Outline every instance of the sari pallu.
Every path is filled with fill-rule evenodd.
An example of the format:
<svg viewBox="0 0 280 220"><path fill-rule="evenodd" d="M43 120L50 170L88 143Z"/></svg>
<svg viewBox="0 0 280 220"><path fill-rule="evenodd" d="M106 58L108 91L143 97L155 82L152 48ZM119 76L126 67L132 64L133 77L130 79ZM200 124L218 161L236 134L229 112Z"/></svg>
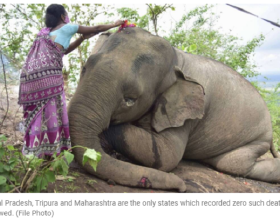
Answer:
<svg viewBox="0 0 280 220"><path fill-rule="evenodd" d="M24 143L22 151L23 154L33 154L40 157L44 155L51 155L55 153L59 154L63 149L68 150L71 146L69 131L69 124L66 106L65 95L63 85L62 66L63 68L62 57L63 55L59 49L49 37L49 33L50 29L46 28L40 31L35 40L28 55L25 63L22 69L20 80L19 100L19 104L23 105L25 133L24 138Z"/></svg>

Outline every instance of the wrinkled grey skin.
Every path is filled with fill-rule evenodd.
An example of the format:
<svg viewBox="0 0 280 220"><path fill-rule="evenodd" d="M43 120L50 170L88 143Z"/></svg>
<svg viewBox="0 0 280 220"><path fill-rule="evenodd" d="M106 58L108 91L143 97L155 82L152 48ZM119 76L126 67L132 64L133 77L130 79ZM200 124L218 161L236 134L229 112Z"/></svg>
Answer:
<svg viewBox="0 0 280 220"><path fill-rule="evenodd" d="M209 164L218 170L227 173L270 182L280 182L280 159L274 159L256 160L270 149L272 140L272 129L269 112L264 101L254 87L236 72L225 65L214 60L195 55L185 53L171 47L167 41L138 28L126 28L124 31L107 36L102 36L102 44L97 45L93 54L86 63L76 92L70 103L69 110L70 130L73 145L80 145L89 147L101 152L103 156L95 172L87 163L84 167L87 171L105 180L110 179L122 185L163 189L177 189L184 192L186 188L183 180L169 172L173 170L182 159L193 159ZM101 147L99 135L107 129L104 133L106 141L118 151L139 165L121 161L113 158L106 154ZM82 165L83 149L76 148L74 152L76 160Z"/></svg>

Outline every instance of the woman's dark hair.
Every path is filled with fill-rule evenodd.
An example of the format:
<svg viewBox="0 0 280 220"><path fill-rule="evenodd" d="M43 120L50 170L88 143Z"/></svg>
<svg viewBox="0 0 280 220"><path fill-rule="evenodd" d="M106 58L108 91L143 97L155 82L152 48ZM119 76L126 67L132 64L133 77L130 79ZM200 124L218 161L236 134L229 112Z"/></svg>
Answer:
<svg viewBox="0 0 280 220"><path fill-rule="evenodd" d="M47 9L46 11L45 22L46 27L52 27L50 28L56 27L61 19L61 15L65 15L66 14L66 10L65 9L62 5L56 4L51 4Z"/></svg>

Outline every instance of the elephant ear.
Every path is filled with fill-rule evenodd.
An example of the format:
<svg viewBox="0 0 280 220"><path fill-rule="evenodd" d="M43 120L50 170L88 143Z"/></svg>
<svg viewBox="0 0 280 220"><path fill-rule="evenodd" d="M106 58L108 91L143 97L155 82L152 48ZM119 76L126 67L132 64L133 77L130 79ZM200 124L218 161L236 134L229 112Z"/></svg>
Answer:
<svg viewBox="0 0 280 220"><path fill-rule="evenodd" d="M153 114L152 123L153 128L158 132L171 127L179 127L184 125L185 120L190 119L201 119L204 114L204 90L203 86L199 84L196 80L186 76L183 73L178 67L175 67L175 72L177 76L177 81L166 91L157 99L155 107Z"/></svg>
<svg viewBox="0 0 280 220"><path fill-rule="evenodd" d="M101 34L96 42L96 43L93 49L92 50L90 55L92 55L98 52L101 48L107 39L112 33L108 32L103 33Z"/></svg>

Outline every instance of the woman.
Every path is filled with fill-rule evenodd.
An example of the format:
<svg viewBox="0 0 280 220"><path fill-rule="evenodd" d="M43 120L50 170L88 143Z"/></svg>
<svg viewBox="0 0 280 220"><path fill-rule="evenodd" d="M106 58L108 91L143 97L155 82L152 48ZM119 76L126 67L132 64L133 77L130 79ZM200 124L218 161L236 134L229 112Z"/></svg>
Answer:
<svg viewBox="0 0 280 220"><path fill-rule="evenodd" d="M71 145L69 133L69 125L66 106L62 72L63 65L62 60L63 55L69 53L75 49L85 40L103 31L122 25L123 21L118 20L113 24L88 27L69 23L69 17L63 5L53 4L47 8L45 19L46 28L43 28L38 34L33 44L22 69L20 81L19 104L23 105L25 124L25 128L24 145L22 151L24 155L32 154L40 157L53 155L55 153L59 154L61 151L69 149ZM77 40L70 44L70 39L76 33L82 34Z"/></svg>

